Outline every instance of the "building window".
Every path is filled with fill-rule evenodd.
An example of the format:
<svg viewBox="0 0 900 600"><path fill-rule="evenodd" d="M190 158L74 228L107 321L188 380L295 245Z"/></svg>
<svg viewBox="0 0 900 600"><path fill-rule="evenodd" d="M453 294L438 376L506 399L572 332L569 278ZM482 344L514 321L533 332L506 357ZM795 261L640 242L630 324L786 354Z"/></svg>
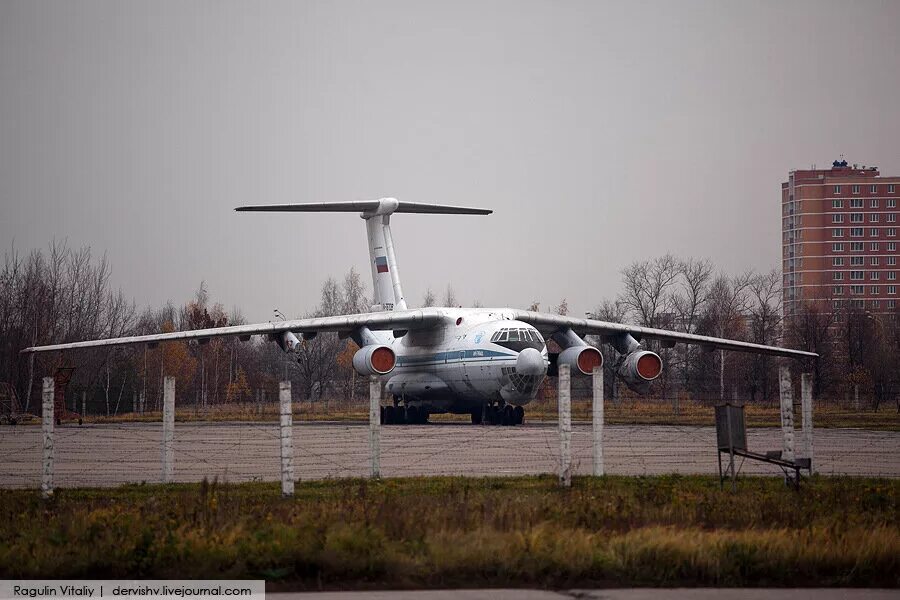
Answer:
<svg viewBox="0 0 900 600"><path fill-rule="evenodd" d="M886 202L886 207L890 209L891 208L896 208L896 199L888 199Z"/></svg>
<svg viewBox="0 0 900 600"><path fill-rule="evenodd" d="M896 293L896 286L894 285L891 285L887 286L887 293L891 295L895 295Z"/></svg>
<svg viewBox="0 0 900 600"><path fill-rule="evenodd" d="M844 236L843 229L841 228L836 228L832 230L832 237L836 238L840 238Z"/></svg>
<svg viewBox="0 0 900 600"><path fill-rule="evenodd" d="M870 289L870 294L873 295L878 295L879 293L879 286L871 286Z"/></svg>
<svg viewBox="0 0 900 600"><path fill-rule="evenodd" d="M873 194L877 193L877 186L873 184L873 185L870 186L870 193Z"/></svg>
<svg viewBox="0 0 900 600"><path fill-rule="evenodd" d="M851 266L860 266L864 265L864 257L860 256L854 256L852 257L851 258L851 263L850 261Z"/></svg>
<svg viewBox="0 0 900 600"><path fill-rule="evenodd" d="M852 280L864 280L864 272L862 271L851 271L850 278Z"/></svg>
<svg viewBox="0 0 900 600"><path fill-rule="evenodd" d="M887 251L891 252L895 252L896 250L896 242L888 242L887 245Z"/></svg>
<svg viewBox="0 0 900 600"><path fill-rule="evenodd" d="M889 266L895 266L896 264L896 257L892 256L888 256L887 259L886 264Z"/></svg>
<svg viewBox="0 0 900 600"><path fill-rule="evenodd" d="M871 242L870 245L870 250L873 251L879 251L880 247L880 243L878 242Z"/></svg>
<svg viewBox="0 0 900 600"><path fill-rule="evenodd" d="M841 286L833 286L833 295L843 295L843 287Z"/></svg>
<svg viewBox="0 0 900 600"><path fill-rule="evenodd" d="M887 275L886 279L891 281L896 280L896 272L894 271L889 271L888 273L887 271Z"/></svg>
<svg viewBox="0 0 900 600"><path fill-rule="evenodd" d="M873 266L878 266L879 264L879 257L875 256L872 256L870 260L870 264Z"/></svg>
<svg viewBox="0 0 900 600"><path fill-rule="evenodd" d="M859 194L860 192L860 187L858 184L854 184L851 189L853 194Z"/></svg>
<svg viewBox="0 0 900 600"><path fill-rule="evenodd" d="M832 262L832 266L842 266L844 265L844 261L843 257L833 257Z"/></svg>
<svg viewBox="0 0 900 600"><path fill-rule="evenodd" d="M880 305L880 301L878 300L872 300L870 303L872 308L877 309L878 309Z"/></svg>
<svg viewBox="0 0 900 600"><path fill-rule="evenodd" d="M870 213L870 221L871 223L875 223L879 222L880 216L878 213Z"/></svg>
<svg viewBox="0 0 900 600"><path fill-rule="evenodd" d="M863 200L861 199L851 199L850 202L850 208L863 208Z"/></svg>
<svg viewBox="0 0 900 600"><path fill-rule="evenodd" d="M888 228L887 231L887 236L890 237L896 237L896 229L894 228Z"/></svg>
<svg viewBox="0 0 900 600"><path fill-rule="evenodd" d="M880 272L876 271L872 271L871 273L870 271L870 280L873 281L878 281L880 278Z"/></svg>
<svg viewBox="0 0 900 600"><path fill-rule="evenodd" d="M888 193L895 193L895 185L893 184L889 184L888 187Z"/></svg>
<svg viewBox="0 0 900 600"><path fill-rule="evenodd" d="M892 223L896 222L896 213L890 213L886 215L886 220L888 223Z"/></svg>
<svg viewBox="0 0 900 600"><path fill-rule="evenodd" d="M853 237L863 237L863 228L851 228L850 231L850 236Z"/></svg>
<svg viewBox="0 0 900 600"><path fill-rule="evenodd" d="M843 201L840 199L833 199L832 202L832 208L834 209L838 209L843 208Z"/></svg>
<svg viewBox="0 0 900 600"><path fill-rule="evenodd" d="M851 251L854 252L860 252L864 251L864 243L862 242L851 242Z"/></svg>
<svg viewBox="0 0 900 600"><path fill-rule="evenodd" d="M870 208L878 208L879 206L879 200L874 198L870 200Z"/></svg>
<svg viewBox="0 0 900 600"><path fill-rule="evenodd" d="M832 252L843 252L844 250L844 244L842 243L833 243L832 246Z"/></svg>
<svg viewBox="0 0 900 600"><path fill-rule="evenodd" d="M864 294L864 286L860 285L851 285L850 288L850 293L853 295L860 295Z"/></svg>
<svg viewBox="0 0 900 600"><path fill-rule="evenodd" d="M896 301L892 299L891 299L887 301L887 308L892 309L894 309L896 306Z"/></svg>
<svg viewBox="0 0 900 600"><path fill-rule="evenodd" d="M851 213L850 216L850 222L853 223L860 223L864 222L864 215L861 213Z"/></svg>
<svg viewBox="0 0 900 600"><path fill-rule="evenodd" d="M837 271L833 273L833 280L836 281L842 281L843 279L843 272Z"/></svg>
<svg viewBox="0 0 900 600"><path fill-rule="evenodd" d="M842 214L833 214L832 217L832 223L843 223L844 221L844 215Z"/></svg>
<svg viewBox="0 0 900 600"><path fill-rule="evenodd" d="M870 237L878 237L879 233L879 229L877 228L871 228L870 231Z"/></svg>
<svg viewBox="0 0 900 600"><path fill-rule="evenodd" d="M851 307L860 309L864 308L864 300L859 299L855 299L851 301Z"/></svg>
<svg viewBox="0 0 900 600"><path fill-rule="evenodd" d="M841 193L841 187L840 185L836 185L834 186L833 187L833 193L836 195Z"/></svg>

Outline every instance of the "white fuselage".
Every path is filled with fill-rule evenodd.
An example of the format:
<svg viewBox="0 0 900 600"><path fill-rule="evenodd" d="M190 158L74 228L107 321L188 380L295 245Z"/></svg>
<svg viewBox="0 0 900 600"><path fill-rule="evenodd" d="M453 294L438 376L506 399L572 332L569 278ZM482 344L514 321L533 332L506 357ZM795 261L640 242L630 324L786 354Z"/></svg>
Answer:
<svg viewBox="0 0 900 600"><path fill-rule="evenodd" d="M530 325L512 319L508 309L462 309L448 308L442 310L447 318L442 326L419 330L412 330L397 338L390 332L375 332L382 342L394 350L397 360L394 370L383 377L387 391L410 405L425 407L431 412L472 412L487 403L499 401L514 405L524 405L533 400L547 372L548 360L546 344L536 329ZM540 356L538 369L531 368L525 374L518 354L527 348L534 348Z"/></svg>

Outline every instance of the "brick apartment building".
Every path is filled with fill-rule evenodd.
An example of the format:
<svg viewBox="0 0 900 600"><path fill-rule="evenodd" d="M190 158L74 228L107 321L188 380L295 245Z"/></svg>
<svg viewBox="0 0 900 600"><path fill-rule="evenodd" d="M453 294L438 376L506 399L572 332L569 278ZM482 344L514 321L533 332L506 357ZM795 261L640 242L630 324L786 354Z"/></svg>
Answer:
<svg viewBox="0 0 900 600"><path fill-rule="evenodd" d="M834 162L832 168L790 171L787 182L782 182L782 237L784 312L786 317L801 311L805 303L818 303L825 309L857 308L873 313L893 312L897 306L900 268L898 264L898 200L900 196L900 176L882 177L876 167L849 165L843 160Z"/></svg>

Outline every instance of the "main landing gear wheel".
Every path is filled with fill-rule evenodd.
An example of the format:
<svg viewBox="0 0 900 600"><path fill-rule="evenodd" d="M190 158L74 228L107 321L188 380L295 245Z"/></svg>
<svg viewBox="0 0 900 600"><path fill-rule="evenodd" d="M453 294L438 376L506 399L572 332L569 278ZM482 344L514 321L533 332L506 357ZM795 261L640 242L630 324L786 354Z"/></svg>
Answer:
<svg viewBox="0 0 900 600"><path fill-rule="evenodd" d="M524 408L521 406L516 406L514 410L514 425L522 425L524 421Z"/></svg>
<svg viewBox="0 0 900 600"><path fill-rule="evenodd" d="M391 406L386 406L383 410L383 423L386 425L391 425L395 423L395 419L396 415L395 407Z"/></svg>
<svg viewBox="0 0 900 600"><path fill-rule="evenodd" d="M474 425L481 425L483 418L483 408L479 408L471 412L471 423Z"/></svg>
<svg viewBox="0 0 900 600"><path fill-rule="evenodd" d="M407 407L406 412L407 419L406 420L408 424L418 424L419 420L419 410L416 406Z"/></svg>
<svg viewBox="0 0 900 600"><path fill-rule="evenodd" d="M511 426L515 424L515 420L513 407L510 405L506 405L502 410L501 424L504 426Z"/></svg>

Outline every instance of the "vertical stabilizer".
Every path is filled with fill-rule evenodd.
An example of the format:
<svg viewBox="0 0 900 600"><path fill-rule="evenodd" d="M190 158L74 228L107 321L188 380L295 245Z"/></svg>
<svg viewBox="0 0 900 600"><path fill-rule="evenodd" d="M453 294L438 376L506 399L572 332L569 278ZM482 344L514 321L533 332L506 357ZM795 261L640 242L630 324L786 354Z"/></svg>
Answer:
<svg viewBox="0 0 900 600"><path fill-rule="evenodd" d="M486 209L406 202L401 202L394 198L383 198L378 200L348 202L244 206L234 209L238 211L258 212L361 212L360 216L366 221L367 234L373 283L373 301L377 306L376 310L406 310L407 306L402 290L397 265L390 226L390 218L393 213L444 214L458 214L485 215L492 214L491 210Z"/></svg>

